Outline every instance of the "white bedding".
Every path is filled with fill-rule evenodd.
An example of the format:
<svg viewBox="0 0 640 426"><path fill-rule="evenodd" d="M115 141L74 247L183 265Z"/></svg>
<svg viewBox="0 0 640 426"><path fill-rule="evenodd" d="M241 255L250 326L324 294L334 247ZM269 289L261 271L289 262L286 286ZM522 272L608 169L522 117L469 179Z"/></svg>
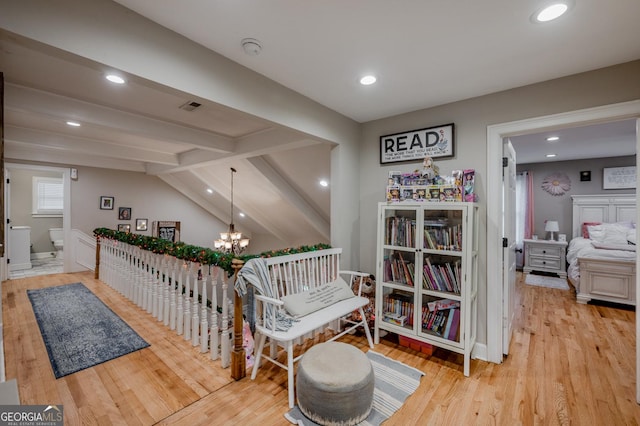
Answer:
<svg viewBox="0 0 640 426"><path fill-rule="evenodd" d="M569 265L567 271L568 277L576 289L579 289L579 280L578 257L588 258L609 259L636 260L636 250L628 250L626 246L624 250L615 249L615 245L610 245L611 249L596 249L593 244L592 240L581 237L578 237L571 240L568 249L566 258Z"/></svg>

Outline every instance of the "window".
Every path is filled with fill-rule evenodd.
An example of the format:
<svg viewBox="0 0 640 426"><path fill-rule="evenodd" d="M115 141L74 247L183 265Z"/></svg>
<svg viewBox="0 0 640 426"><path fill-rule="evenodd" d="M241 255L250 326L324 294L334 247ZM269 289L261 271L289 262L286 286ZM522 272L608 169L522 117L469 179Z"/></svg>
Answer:
<svg viewBox="0 0 640 426"><path fill-rule="evenodd" d="M33 215L48 216L54 215L59 216L63 215L64 203L63 182L61 178L33 177Z"/></svg>

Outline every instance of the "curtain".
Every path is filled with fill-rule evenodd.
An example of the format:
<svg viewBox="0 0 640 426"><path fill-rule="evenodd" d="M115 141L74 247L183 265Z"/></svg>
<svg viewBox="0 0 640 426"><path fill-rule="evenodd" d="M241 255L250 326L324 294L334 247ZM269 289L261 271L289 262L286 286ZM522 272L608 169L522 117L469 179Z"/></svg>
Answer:
<svg viewBox="0 0 640 426"><path fill-rule="evenodd" d="M516 174L516 248L521 251L523 247L523 239L530 239L533 232L534 215L533 188L533 177L531 172L523 171ZM516 264L517 268L523 268L524 259L523 253L520 251L516 253Z"/></svg>

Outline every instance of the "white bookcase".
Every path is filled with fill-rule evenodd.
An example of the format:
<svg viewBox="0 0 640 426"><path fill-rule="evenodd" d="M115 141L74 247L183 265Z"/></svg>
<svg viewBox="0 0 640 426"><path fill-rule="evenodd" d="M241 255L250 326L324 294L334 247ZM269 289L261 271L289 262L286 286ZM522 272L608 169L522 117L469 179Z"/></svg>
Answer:
<svg viewBox="0 0 640 426"><path fill-rule="evenodd" d="M464 355L464 375L468 377L471 353L476 340L478 249L478 208L475 203L455 202L391 203L379 203L376 275L375 343L379 343L381 329L390 332L459 353Z"/></svg>

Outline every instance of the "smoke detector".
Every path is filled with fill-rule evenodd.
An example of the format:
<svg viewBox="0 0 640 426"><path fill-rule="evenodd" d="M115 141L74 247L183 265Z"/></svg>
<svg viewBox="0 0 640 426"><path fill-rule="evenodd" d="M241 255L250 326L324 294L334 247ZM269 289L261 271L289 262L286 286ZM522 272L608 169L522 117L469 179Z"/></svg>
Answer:
<svg viewBox="0 0 640 426"><path fill-rule="evenodd" d="M252 38L244 38L241 42L243 49L247 55L253 56L257 56L261 52L262 48L261 44L260 44L259 40Z"/></svg>

